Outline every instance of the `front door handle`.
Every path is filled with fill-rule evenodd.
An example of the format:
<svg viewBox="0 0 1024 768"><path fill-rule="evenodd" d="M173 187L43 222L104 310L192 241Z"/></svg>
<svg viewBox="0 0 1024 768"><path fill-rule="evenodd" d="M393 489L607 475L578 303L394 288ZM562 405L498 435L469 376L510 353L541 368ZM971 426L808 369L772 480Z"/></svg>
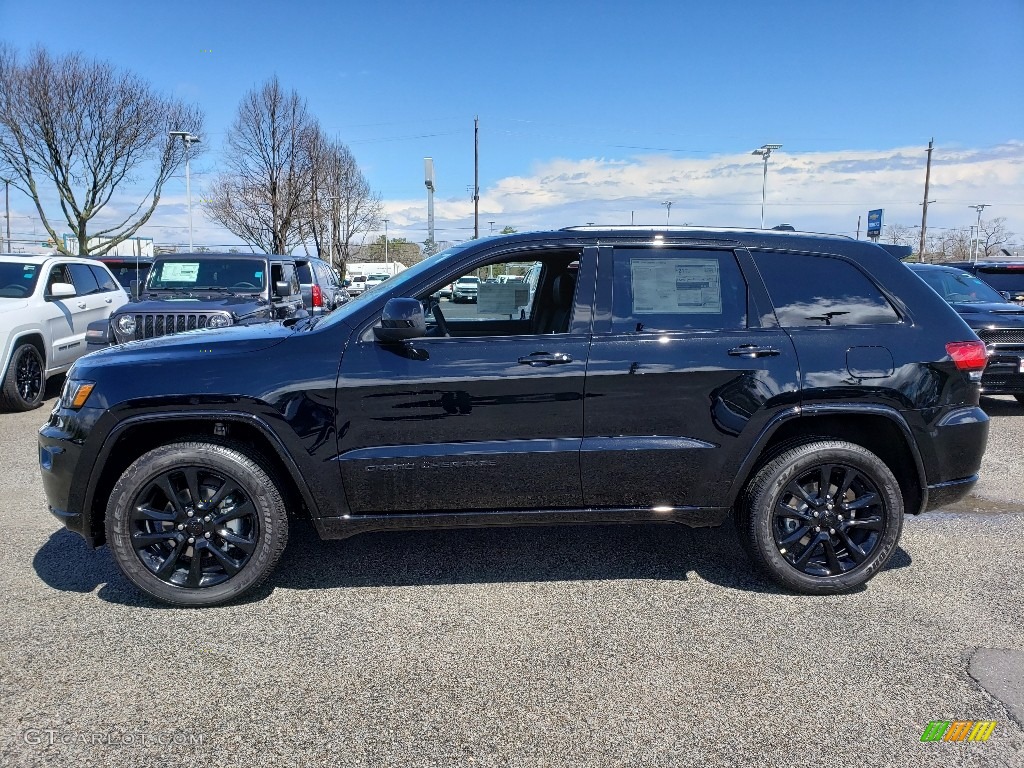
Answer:
<svg viewBox="0 0 1024 768"><path fill-rule="evenodd" d="M771 347L763 347L751 344L746 344L729 350L728 354L732 356L750 358L758 358L772 356L777 356L781 353L777 348Z"/></svg>
<svg viewBox="0 0 1024 768"><path fill-rule="evenodd" d="M106 298L105 301L106 304L110 304L112 303L112 299L110 298Z"/></svg>
<svg viewBox="0 0 1024 768"><path fill-rule="evenodd" d="M535 352L528 356L518 358L518 363L534 366L560 364L565 364L573 361L572 356L566 353Z"/></svg>
<svg viewBox="0 0 1024 768"><path fill-rule="evenodd" d="M80 302L76 305L81 309L85 309L87 306L88 305L84 302Z"/></svg>

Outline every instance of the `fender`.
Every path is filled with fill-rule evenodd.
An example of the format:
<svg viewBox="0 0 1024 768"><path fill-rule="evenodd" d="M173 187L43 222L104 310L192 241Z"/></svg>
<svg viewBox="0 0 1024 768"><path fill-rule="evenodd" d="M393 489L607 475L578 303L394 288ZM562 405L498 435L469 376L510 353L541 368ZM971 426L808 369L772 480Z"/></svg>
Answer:
<svg viewBox="0 0 1024 768"><path fill-rule="evenodd" d="M923 460L911 429L902 415L892 407L875 404L853 403L831 403L805 406L794 406L779 412L764 427L742 462L729 492L728 502L731 506L735 503L767 444L782 424L796 418L819 415L868 414L885 417L897 425L906 440L916 468L921 495L920 510L928 509L928 485Z"/></svg>
<svg viewBox="0 0 1024 768"><path fill-rule="evenodd" d="M121 421L108 432L92 465L84 500L83 513L88 516L84 528L89 531L92 523L92 512L96 488L111 451L122 433L130 427L152 422L197 420L212 421L244 421L255 427L262 435L266 437L297 487L312 517L320 518L320 511L302 473L290 452L266 421L254 414L240 411L190 411L172 411L131 416Z"/></svg>

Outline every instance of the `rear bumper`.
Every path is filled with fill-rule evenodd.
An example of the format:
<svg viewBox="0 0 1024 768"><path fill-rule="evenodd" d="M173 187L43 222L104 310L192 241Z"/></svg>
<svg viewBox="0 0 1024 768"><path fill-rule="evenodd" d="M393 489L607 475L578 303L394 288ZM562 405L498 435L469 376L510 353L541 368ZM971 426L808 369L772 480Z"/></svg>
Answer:
<svg viewBox="0 0 1024 768"><path fill-rule="evenodd" d="M920 511L927 511L956 502L968 494L977 481L982 459L986 448L989 429L989 416L978 406L967 406L950 411L937 420L925 434L918 437L927 477L927 497Z"/></svg>
<svg viewBox="0 0 1024 768"><path fill-rule="evenodd" d="M978 474L973 476L961 479L929 486L926 509L921 510L926 512L941 508L955 503L967 496L979 479Z"/></svg>

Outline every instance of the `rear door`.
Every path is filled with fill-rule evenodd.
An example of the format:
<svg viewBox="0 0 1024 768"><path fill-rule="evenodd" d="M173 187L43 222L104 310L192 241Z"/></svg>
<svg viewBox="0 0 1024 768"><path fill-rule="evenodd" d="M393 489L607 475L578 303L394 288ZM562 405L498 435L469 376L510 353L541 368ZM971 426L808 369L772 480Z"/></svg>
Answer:
<svg viewBox="0 0 1024 768"><path fill-rule="evenodd" d="M737 469L756 436L776 412L798 402L796 356L790 338L777 324L747 252L730 248L682 247L657 244L601 248L597 314L586 383L586 409L581 464L584 504L597 507L714 507L723 505Z"/></svg>

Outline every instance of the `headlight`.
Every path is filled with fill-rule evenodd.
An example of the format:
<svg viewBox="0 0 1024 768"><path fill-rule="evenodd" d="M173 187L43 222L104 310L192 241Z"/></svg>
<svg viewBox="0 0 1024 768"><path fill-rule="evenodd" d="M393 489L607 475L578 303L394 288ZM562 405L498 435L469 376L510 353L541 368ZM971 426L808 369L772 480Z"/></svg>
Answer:
<svg viewBox="0 0 1024 768"><path fill-rule="evenodd" d="M221 328L229 326L232 324L231 317L224 315L212 315L207 322L207 328Z"/></svg>
<svg viewBox="0 0 1024 768"><path fill-rule="evenodd" d="M95 386L95 382L83 381L77 381L69 379L66 381L61 394L60 403L63 408L74 410L80 409L85 403L89 397Z"/></svg>
<svg viewBox="0 0 1024 768"><path fill-rule="evenodd" d="M134 333L136 329L136 323L134 317L131 315L121 315L116 321L117 328L122 334L129 335Z"/></svg>

